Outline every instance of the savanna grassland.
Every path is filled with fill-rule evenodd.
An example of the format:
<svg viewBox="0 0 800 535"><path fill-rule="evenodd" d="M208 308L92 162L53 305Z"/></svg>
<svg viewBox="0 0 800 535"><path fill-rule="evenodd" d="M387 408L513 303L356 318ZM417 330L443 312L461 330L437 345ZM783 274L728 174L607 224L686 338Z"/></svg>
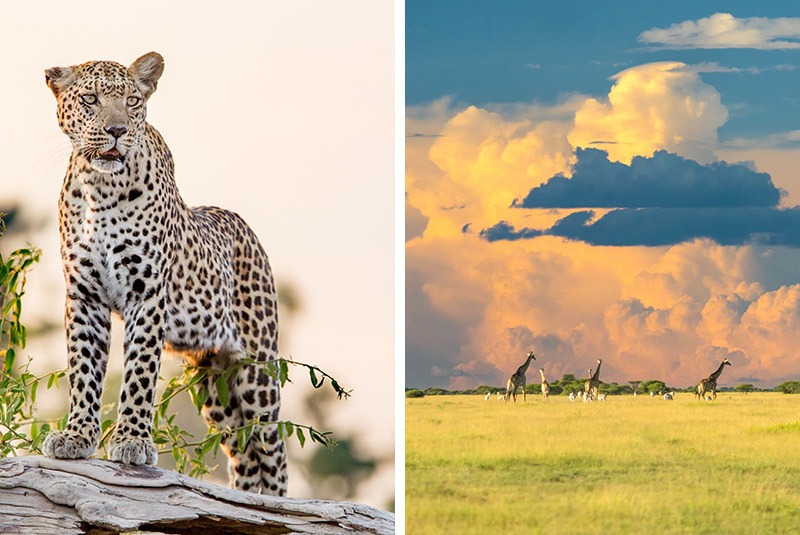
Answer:
<svg viewBox="0 0 800 535"><path fill-rule="evenodd" d="M674 401L640 396L611 396L607 402L572 403L564 396L552 396L545 402L538 395L506 403L480 396L433 396L406 400L406 532L410 534L459 534L710 533L743 534L800 533L800 396L777 393L721 393L715 402L695 401L693 393L677 393Z"/></svg>

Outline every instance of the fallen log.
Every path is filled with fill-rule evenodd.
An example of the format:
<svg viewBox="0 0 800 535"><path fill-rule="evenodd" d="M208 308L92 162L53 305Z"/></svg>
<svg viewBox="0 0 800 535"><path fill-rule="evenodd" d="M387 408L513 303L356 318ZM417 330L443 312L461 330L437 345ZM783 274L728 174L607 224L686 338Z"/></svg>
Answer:
<svg viewBox="0 0 800 535"><path fill-rule="evenodd" d="M133 531L144 534L199 534L206 535L239 534L247 535L305 533L326 534L394 534L394 515L366 505L344 502L274 497L232 490L153 466L128 466L100 459L78 460L57 460L42 456L0 459L0 534L88 534L97 535Z"/></svg>

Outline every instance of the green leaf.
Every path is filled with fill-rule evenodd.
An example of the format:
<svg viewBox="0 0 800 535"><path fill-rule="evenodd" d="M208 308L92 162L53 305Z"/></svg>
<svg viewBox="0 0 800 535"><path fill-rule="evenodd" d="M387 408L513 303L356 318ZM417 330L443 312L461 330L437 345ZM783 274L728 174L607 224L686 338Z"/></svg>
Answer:
<svg viewBox="0 0 800 535"><path fill-rule="evenodd" d="M237 444L240 451L244 451L246 447L248 441L247 436L246 429L242 428L237 433Z"/></svg>
<svg viewBox="0 0 800 535"><path fill-rule="evenodd" d="M264 372L272 378L279 381L279 374L278 367L274 361L268 361L263 369Z"/></svg>
<svg viewBox="0 0 800 535"><path fill-rule="evenodd" d="M215 384L219 401L222 406L227 406L230 400L227 379L223 374L216 379Z"/></svg>
<svg viewBox="0 0 800 535"><path fill-rule="evenodd" d="M280 368L279 378L281 386L283 387L288 380L288 365L287 360L281 359L279 364Z"/></svg>
<svg viewBox="0 0 800 535"><path fill-rule="evenodd" d="M2 316L4 317L10 314L11 310L16 304L16 297L12 297L6 304L3 309ZM12 276L12 280L9 284L9 287L12 284L16 285L16 275Z"/></svg>
<svg viewBox="0 0 800 535"><path fill-rule="evenodd" d="M319 388L323 385L324 381L324 376L320 379L317 378L315 373L315 369L316 368L313 367L309 368L309 370L310 378L311 382L314 387L315 388Z"/></svg>
<svg viewBox="0 0 800 535"><path fill-rule="evenodd" d="M297 428L297 436L298 440L300 443L301 448L303 448L305 443L305 436L302 428Z"/></svg>
<svg viewBox="0 0 800 535"><path fill-rule="evenodd" d="M5 357L4 368L4 372L10 375L13 369L15 358L15 351L13 348L9 348L6 352Z"/></svg>
<svg viewBox="0 0 800 535"><path fill-rule="evenodd" d="M207 370L203 369L198 369L192 374L188 384L189 387L192 387L199 383L203 382L207 376Z"/></svg>
<svg viewBox="0 0 800 535"><path fill-rule="evenodd" d="M201 451L200 455L205 455L209 453L214 447L214 445L213 436L211 437L207 437L203 442L201 446Z"/></svg>
<svg viewBox="0 0 800 535"><path fill-rule="evenodd" d="M39 384L39 383L38 379L32 383L30 387L30 391L31 403L34 404L36 403L36 396Z"/></svg>
<svg viewBox="0 0 800 535"><path fill-rule="evenodd" d="M9 333L10 341L11 345L22 347L24 347L24 343L25 341L22 332L23 326L18 323L12 323L11 328Z"/></svg>
<svg viewBox="0 0 800 535"><path fill-rule="evenodd" d="M222 435L218 433L214 436L213 441L213 454L214 456L218 455L219 452Z"/></svg>
<svg viewBox="0 0 800 535"><path fill-rule="evenodd" d="M199 413L201 411L205 403L209 397L209 392L207 388L204 384L200 384L202 385L192 387L188 390L193 404L196 408Z"/></svg>

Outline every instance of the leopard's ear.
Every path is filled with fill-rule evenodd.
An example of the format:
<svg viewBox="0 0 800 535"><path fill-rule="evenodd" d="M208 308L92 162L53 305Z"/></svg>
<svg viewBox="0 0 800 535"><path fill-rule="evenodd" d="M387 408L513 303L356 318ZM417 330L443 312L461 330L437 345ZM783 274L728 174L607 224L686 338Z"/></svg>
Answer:
<svg viewBox="0 0 800 535"><path fill-rule="evenodd" d="M72 67L54 67L45 70L45 77L46 83L56 97L58 97L61 92L74 82L75 75Z"/></svg>
<svg viewBox="0 0 800 535"><path fill-rule="evenodd" d="M138 58L130 67L129 71L133 77L137 85L144 95L145 99L148 99L156 89L158 81L163 72L164 66L164 61L162 56L156 52L150 52Z"/></svg>

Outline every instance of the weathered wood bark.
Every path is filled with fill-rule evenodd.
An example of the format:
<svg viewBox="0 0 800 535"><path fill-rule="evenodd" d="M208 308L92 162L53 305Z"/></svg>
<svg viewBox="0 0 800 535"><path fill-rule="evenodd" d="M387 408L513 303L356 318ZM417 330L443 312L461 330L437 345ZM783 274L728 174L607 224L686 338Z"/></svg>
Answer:
<svg viewBox="0 0 800 535"><path fill-rule="evenodd" d="M232 490L152 466L134 467L97 459L69 461L52 459L41 456L0 459L0 534L106 534L138 530L143 533L220 535L225 534L271 534L298 533L343 534L361 533L390 534L394 532L394 515L368 506L352 503L272 497Z"/></svg>

